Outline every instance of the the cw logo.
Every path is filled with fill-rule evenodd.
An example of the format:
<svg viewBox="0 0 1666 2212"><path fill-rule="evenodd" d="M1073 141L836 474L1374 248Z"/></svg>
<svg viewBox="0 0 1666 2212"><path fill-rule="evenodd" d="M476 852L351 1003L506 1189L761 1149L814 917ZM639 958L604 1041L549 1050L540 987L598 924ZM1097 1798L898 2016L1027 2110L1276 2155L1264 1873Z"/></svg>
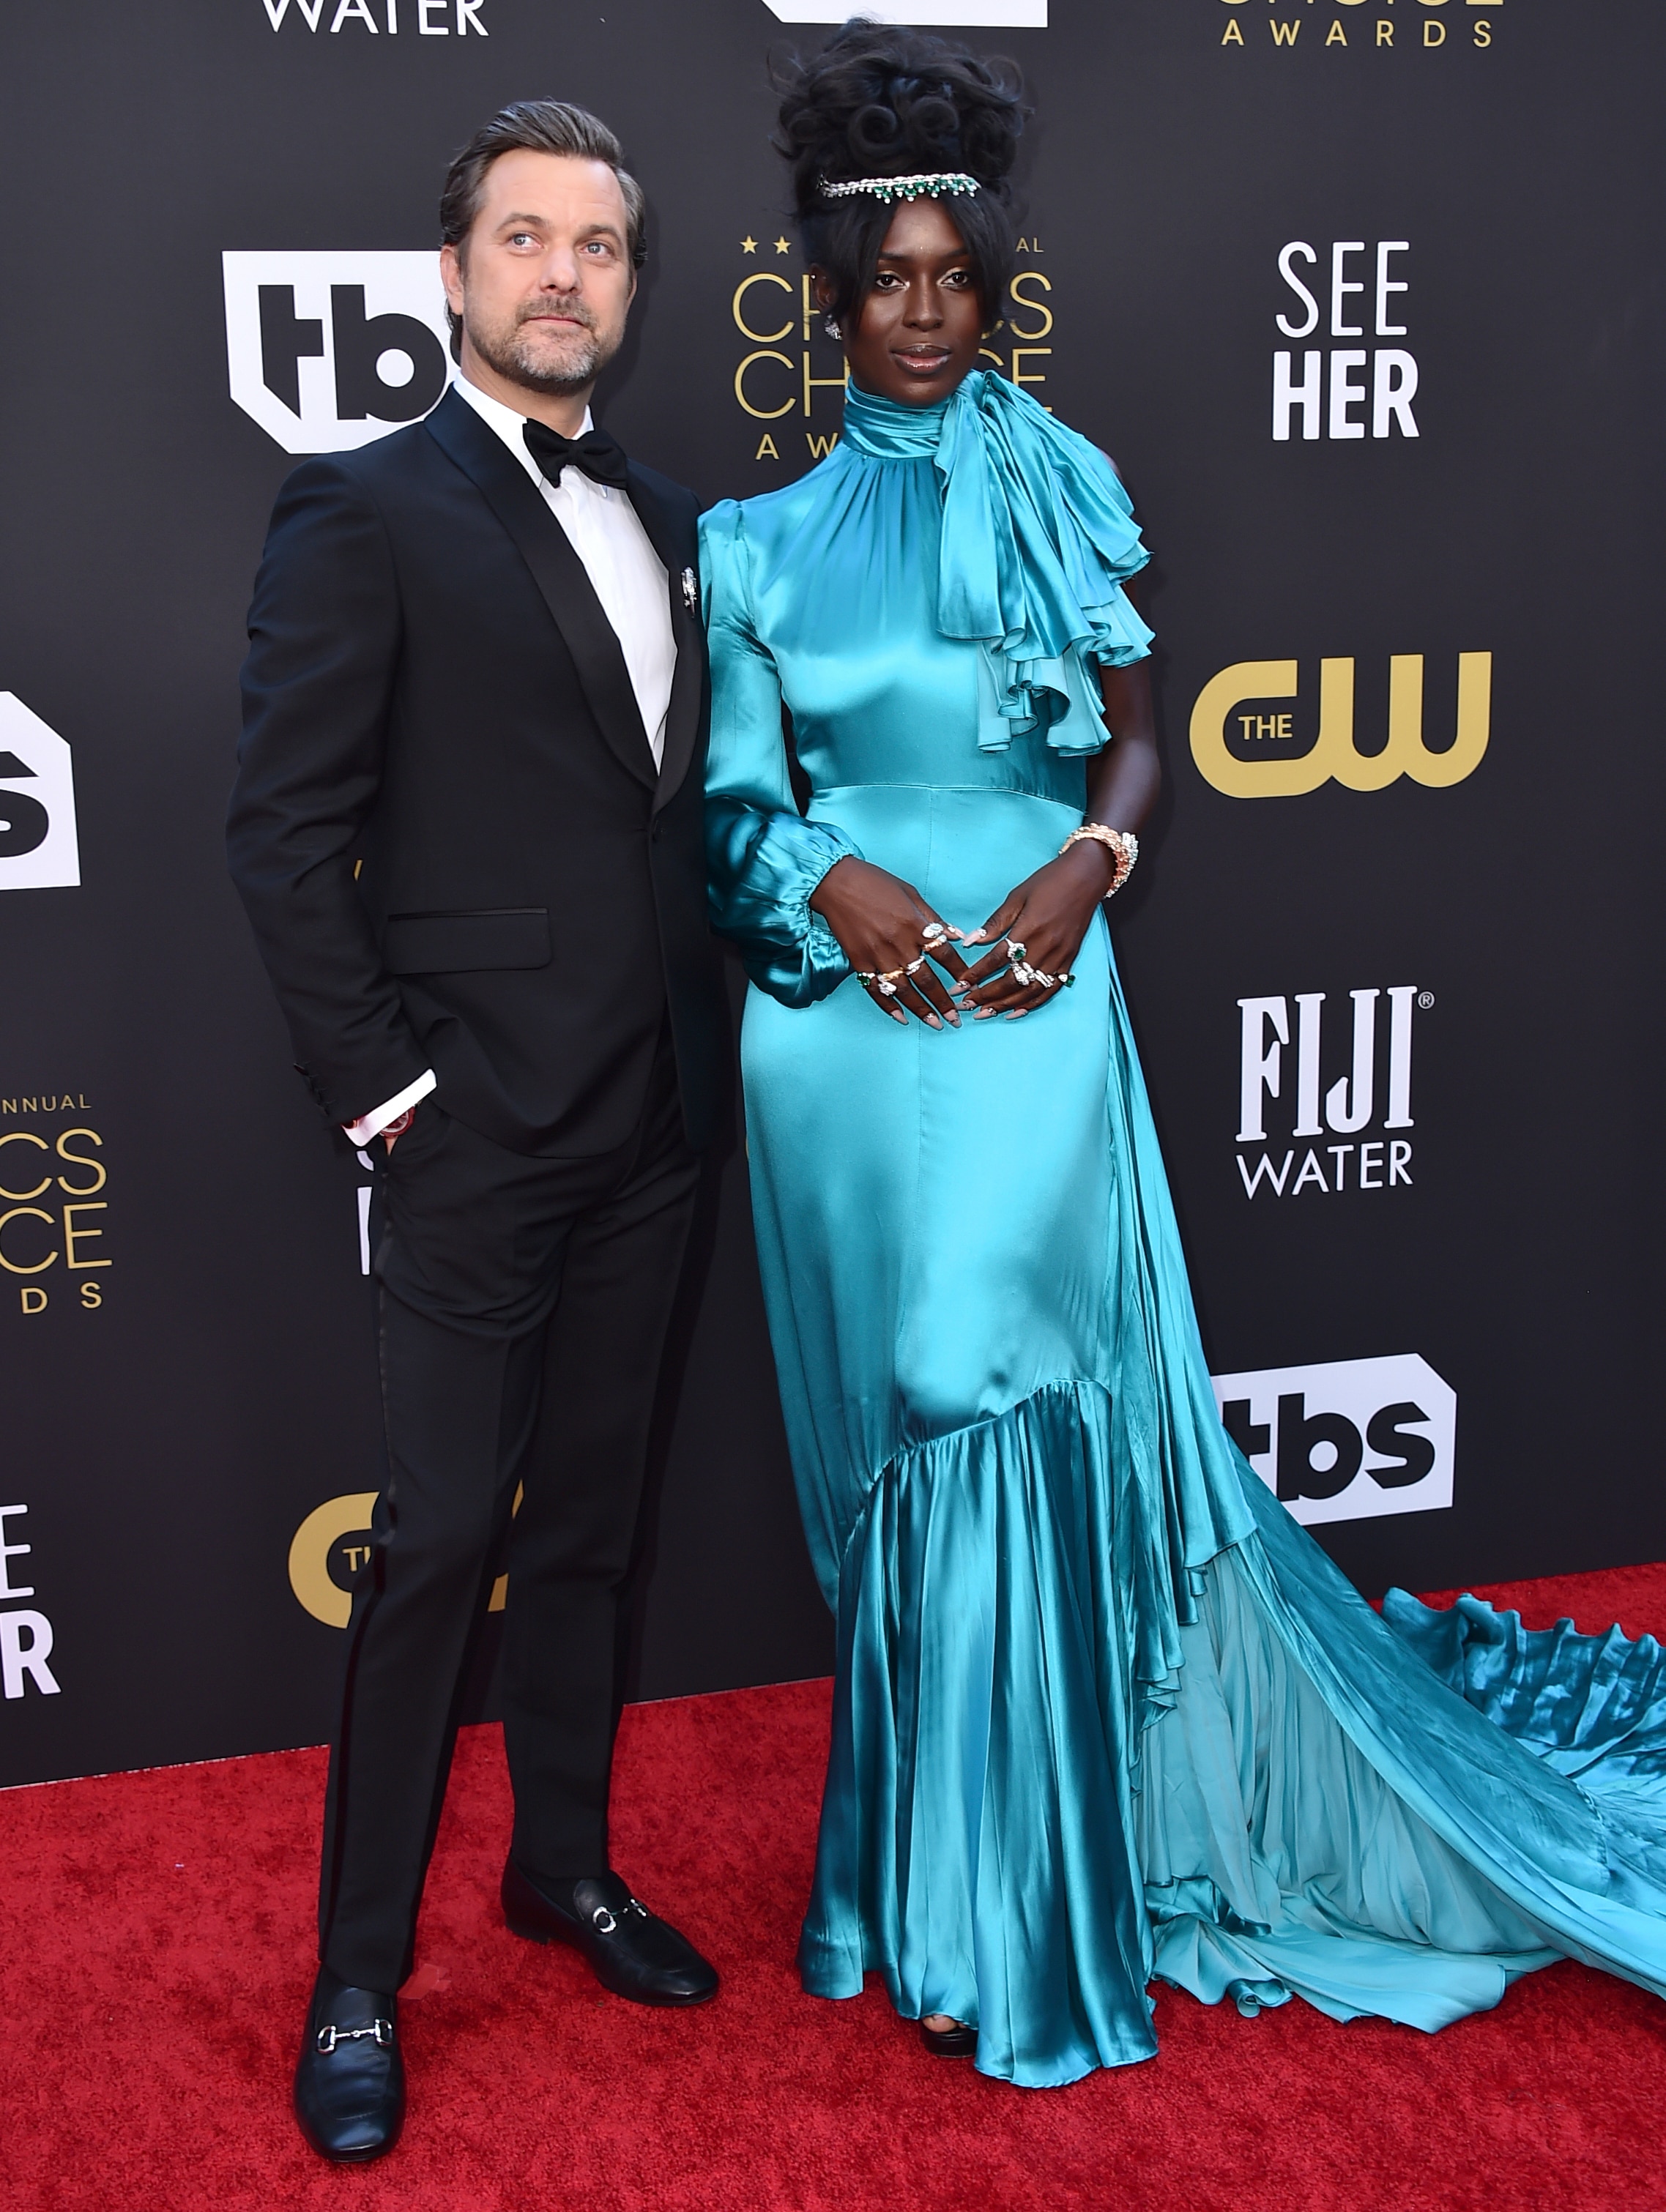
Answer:
<svg viewBox="0 0 1666 2212"><path fill-rule="evenodd" d="M289 1580L295 1598L312 1616L330 1627L346 1628L351 1614L351 1583L372 1555L371 1525L378 1492L344 1494L329 1499L306 1516L294 1534L288 1555ZM504 1610L508 1577L502 1573L496 1577L488 1601L488 1612ZM519 1510L523 1493L518 1486L511 1507L512 1515Z"/></svg>
<svg viewBox="0 0 1666 2212"><path fill-rule="evenodd" d="M1423 743L1424 655L1395 655L1389 660L1388 742L1379 753L1360 753L1354 744L1354 659L1329 657L1320 661L1318 734L1310 749L1301 755L1246 759L1227 745L1229 722L1247 745L1292 739L1294 717L1290 714L1231 713L1235 708L1298 696L1298 663L1292 659L1243 662L1223 669L1203 687L1191 712L1190 742L1194 760L1207 781L1228 796L1244 799L1289 796L1308 793L1333 780L1354 791L1378 791L1405 775L1429 787L1447 787L1472 775L1486 751L1489 738L1492 657L1489 652L1466 652L1457 655L1456 736L1445 751L1432 751Z"/></svg>

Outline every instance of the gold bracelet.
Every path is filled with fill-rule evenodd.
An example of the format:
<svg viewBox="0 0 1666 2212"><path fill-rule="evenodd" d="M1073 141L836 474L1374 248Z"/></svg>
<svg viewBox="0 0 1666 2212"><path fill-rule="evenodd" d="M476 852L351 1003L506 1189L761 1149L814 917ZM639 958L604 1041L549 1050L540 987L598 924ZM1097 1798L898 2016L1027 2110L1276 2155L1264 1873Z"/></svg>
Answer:
<svg viewBox="0 0 1666 2212"><path fill-rule="evenodd" d="M1105 896L1111 897L1125 884L1139 857L1139 840L1134 832L1123 832L1097 823L1086 822L1070 834L1060 848L1061 856L1080 841L1091 840L1099 842L1111 853L1117 870L1114 880Z"/></svg>

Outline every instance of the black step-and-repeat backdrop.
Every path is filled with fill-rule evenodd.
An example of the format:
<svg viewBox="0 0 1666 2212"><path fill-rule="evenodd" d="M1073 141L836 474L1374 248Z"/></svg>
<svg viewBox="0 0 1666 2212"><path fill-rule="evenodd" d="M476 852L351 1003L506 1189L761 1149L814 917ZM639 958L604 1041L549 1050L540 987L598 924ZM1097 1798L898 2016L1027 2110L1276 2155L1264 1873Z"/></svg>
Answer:
<svg viewBox="0 0 1666 2212"><path fill-rule="evenodd" d="M1660 11L1631 0L923 0L912 10L1020 59L1037 97L1018 271L991 360L1116 455L1146 519L1170 783L1116 929L1226 1419L1260 1471L1364 1587L1439 1585L1666 1554L1659 1459L1658 742ZM433 247L436 187L451 150L505 99L548 93L590 105L618 128L650 197L652 252L630 343L606 390L606 417L634 450L713 499L786 482L838 434L838 357L813 318L773 155L766 56L839 11L797 0L82 0L7 10L0 31L6 205L0 671L0 1780L13 1782L315 1741L327 1732L339 1632L377 1479L362 1168L317 1124L222 871L246 598L273 493L295 456L374 439L433 404L447 371ZM831 1639L799 1540L754 1274L739 1140L727 1149L684 1316L634 1680L650 1697L825 1671Z"/></svg>

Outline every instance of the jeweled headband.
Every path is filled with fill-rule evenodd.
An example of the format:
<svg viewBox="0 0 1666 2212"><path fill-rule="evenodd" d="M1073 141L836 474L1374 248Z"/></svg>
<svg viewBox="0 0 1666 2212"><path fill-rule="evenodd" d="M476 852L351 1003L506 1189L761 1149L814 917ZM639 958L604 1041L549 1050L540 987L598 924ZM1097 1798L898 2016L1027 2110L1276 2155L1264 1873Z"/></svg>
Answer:
<svg viewBox="0 0 1666 2212"><path fill-rule="evenodd" d="M867 194L887 203L898 199L911 201L918 197L954 194L974 195L981 189L977 179L964 173L928 173L907 176L868 178L834 182L824 177L818 179L818 191L822 198L835 199Z"/></svg>

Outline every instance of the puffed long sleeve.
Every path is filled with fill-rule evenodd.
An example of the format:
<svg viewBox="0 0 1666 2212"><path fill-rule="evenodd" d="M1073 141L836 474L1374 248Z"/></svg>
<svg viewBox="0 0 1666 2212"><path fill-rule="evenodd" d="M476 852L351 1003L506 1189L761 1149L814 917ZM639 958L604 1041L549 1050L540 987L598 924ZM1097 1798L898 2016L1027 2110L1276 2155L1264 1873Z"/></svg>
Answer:
<svg viewBox="0 0 1666 2212"><path fill-rule="evenodd" d="M707 792L707 844L710 908L714 931L736 943L751 980L787 1006L806 1006L826 996L851 972L849 963L825 921L810 910L808 900L830 867L842 856L861 856L852 841L836 828L804 819L793 801L783 735L781 690L775 662L756 632L742 512L733 501L723 502L702 519L701 556L711 665L712 706Z"/></svg>

